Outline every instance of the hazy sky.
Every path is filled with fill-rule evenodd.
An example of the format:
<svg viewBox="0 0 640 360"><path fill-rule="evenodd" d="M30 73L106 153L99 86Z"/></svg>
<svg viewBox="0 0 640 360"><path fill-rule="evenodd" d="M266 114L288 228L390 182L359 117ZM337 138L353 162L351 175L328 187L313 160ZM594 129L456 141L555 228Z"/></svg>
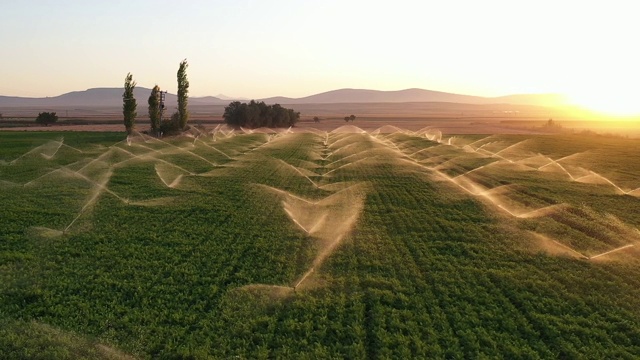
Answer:
<svg viewBox="0 0 640 360"><path fill-rule="evenodd" d="M414 87L483 96L497 96L515 93L559 92L607 110L640 111L640 22L637 18L637 1L510 0L452 1L300 0L130 1L0 0L0 95L35 96L54 96L65 92L96 87L121 87L127 72L131 72L140 86L151 87L156 83L170 92L176 91L176 72L180 61L187 57L191 97L222 94L255 98L280 95L298 97L344 87L396 90Z"/></svg>

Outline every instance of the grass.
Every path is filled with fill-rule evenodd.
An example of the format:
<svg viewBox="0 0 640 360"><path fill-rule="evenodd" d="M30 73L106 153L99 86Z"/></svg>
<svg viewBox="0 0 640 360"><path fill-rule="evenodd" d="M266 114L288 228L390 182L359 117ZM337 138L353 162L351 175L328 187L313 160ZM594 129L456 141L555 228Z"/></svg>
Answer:
<svg viewBox="0 0 640 360"><path fill-rule="evenodd" d="M640 289L636 246L589 260L546 252L531 231L590 257L639 241L639 198L631 194L623 195L607 182L575 182L558 167L538 169L547 162L583 152L559 162L569 170L597 172L625 190L639 186L638 141L570 136L459 136L430 141L424 133L235 134L221 133L157 140L111 133L0 133L0 309L0 349L6 358L226 358L230 357L467 358L554 358L632 358L640 355ZM532 216L515 216L553 205L563 205Z"/></svg>

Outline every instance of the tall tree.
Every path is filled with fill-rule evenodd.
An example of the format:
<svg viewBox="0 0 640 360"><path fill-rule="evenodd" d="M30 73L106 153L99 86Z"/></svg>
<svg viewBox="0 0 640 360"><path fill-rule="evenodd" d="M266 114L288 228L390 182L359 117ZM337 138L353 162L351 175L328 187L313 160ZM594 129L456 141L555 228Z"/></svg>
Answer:
<svg viewBox="0 0 640 360"><path fill-rule="evenodd" d="M188 64L185 58L180 64L179 69L177 73L178 89L177 95L178 97L178 105L179 121L180 129L185 130L188 119L188 112L187 108L188 98L188 94L189 82L187 78L186 71Z"/></svg>
<svg viewBox="0 0 640 360"><path fill-rule="evenodd" d="M160 126L162 111L160 101L160 89L158 85L155 85L148 99L148 109L151 126L152 133L157 134Z"/></svg>
<svg viewBox="0 0 640 360"><path fill-rule="evenodd" d="M136 111L137 107L137 103L133 93L136 85L136 81L133 81L132 74L128 73L125 79L123 98L123 107L124 123L127 133L131 134L135 123L135 119L137 115Z"/></svg>

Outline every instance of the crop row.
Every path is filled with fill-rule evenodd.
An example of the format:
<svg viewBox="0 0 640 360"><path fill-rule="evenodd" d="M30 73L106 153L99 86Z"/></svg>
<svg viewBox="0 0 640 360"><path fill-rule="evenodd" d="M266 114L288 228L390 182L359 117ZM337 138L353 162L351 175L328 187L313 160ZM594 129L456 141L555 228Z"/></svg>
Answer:
<svg viewBox="0 0 640 360"><path fill-rule="evenodd" d="M524 208L569 203L563 210L537 218L519 219L495 210L482 196L474 195L447 178L501 159L464 150L464 146L480 139L459 137L446 146L411 133L372 134L358 133L319 134L217 134L170 139L117 139L107 134L102 141L74 143L68 135L63 142L82 151L60 148L51 158L33 152L8 165L37 146L56 140L55 135L24 134L14 139L16 150L0 154L0 180L13 183L1 188L0 231L0 324L30 321L48 324L60 334L78 333L141 357L346 357L350 358L411 357L542 357L631 358L640 355L639 273L635 257L623 262L597 262L543 255L524 230L549 231L556 224L589 236L587 225L594 227L593 249L630 230L636 224L616 213L638 199L602 191L602 185L574 184L537 171L507 171L496 163L467 175L487 187L509 185L495 195ZM579 207L579 199L606 200L595 206ZM314 269L299 289L291 289L310 268ZM7 324L7 339L24 336ZM79 217L65 233L53 235L42 228L61 231ZM335 247L326 247L330 235L340 240ZM447 155L438 160L422 161L431 156ZM558 151L575 151L561 143ZM332 250L319 262L322 249ZM356 220L340 228L350 216ZM27 186L22 185L50 173Z"/></svg>

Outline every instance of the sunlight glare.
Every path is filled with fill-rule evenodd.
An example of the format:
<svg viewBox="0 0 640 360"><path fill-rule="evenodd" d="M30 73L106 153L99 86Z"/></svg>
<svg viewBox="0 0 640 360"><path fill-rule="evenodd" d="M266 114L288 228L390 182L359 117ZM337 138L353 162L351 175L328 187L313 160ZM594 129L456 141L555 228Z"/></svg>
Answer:
<svg viewBox="0 0 640 360"><path fill-rule="evenodd" d="M633 116L640 115L640 99L634 97L631 92L618 93L612 92L595 92L583 91L569 96L571 104L573 104L594 111L617 116Z"/></svg>

